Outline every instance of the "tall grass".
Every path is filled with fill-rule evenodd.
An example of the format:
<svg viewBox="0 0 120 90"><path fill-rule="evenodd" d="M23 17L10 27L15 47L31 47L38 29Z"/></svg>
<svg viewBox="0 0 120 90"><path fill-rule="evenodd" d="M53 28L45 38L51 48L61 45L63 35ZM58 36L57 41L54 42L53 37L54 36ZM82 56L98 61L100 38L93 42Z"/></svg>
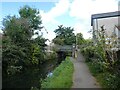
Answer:
<svg viewBox="0 0 120 90"><path fill-rule="evenodd" d="M41 85L41 89L45 88L43 89L48 88L70 88L72 86L72 82L73 68L73 64L70 60L68 56L65 60L66 61L62 61L62 63L53 71L53 75L51 77L47 77L42 83Z"/></svg>

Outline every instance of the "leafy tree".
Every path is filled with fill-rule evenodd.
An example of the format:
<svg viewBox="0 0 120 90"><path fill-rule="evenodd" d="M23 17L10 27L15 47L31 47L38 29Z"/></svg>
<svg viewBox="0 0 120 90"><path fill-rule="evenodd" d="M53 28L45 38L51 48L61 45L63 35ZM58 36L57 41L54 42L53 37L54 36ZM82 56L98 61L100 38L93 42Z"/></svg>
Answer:
<svg viewBox="0 0 120 90"><path fill-rule="evenodd" d="M40 36L39 36L33 40L32 49L33 53L32 51L32 63L35 64L42 64L40 63L44 62L45 58L44 59L45 52L45 48L43 47L48 46L44 43L48 40L46 39L45 39Z"/></svg>
<svg viewBox="0 0 120 90"><path fill-rule="evenodd" d="M3 26L4 24L3 33L3 47L4 45L3 49L2 54L3 52L2 56L3 54L3 70L6 71L7 71L7 70L9 66L9 70L11 66L21 66L24 64L20 64L26 60L24 59L28 57L27 56L24 51L25 49L26 48L22 46L25 45L22 43L26 42L26 38L24 38L24 36L27 37L27 35L26 35L23 33L22 33L24 29L21 27L21 24L23 24L18 22L18 18L14 17L16 16L11 17L9 16L3 20Z"/></svg>
<svg viewBox="0 0 120 90"><path fill-rule="evenodd" d="M20 17L28 19L29 24L31 29L34 30L40 30L40 32L43 27L41 26L42 22L39 14L39 10L37 10L26 5L27 6L25 6L19 10Z"/></svg>
<svg viewBox="0 0 120 90"><path fill-rule="evenodd" d="M82 45L85 41L85 39L83 37L82 33L77 33L76 38L77 36L77 43L78 45Z"/></svg>
<svg viewBox="0 0 120 90"><path fill-rule="evenodd" d="M46 46L45 41L46 43L46 39L42 38L42 36L40 36L35 39L32 38L33 35L35 35L34 31L37 30L42 31L40 30L44 27L41 26L42 22L41 18L39 16L39 12L35 9L28 6L25 6L19 10L20 17L12 16L7 16L3 21L3 47L4 45L3 50L3 69L6 69L3 71L12 71L16 70L16 67L21 66L24 68L28 66L28 65L39 64L44 60L44 47ZM10 68L11 66L12 68L12 69ZM15 70L12 70L13 69Z"/></svg>
<svg viewBox="0 0 120 90"><path fill-rule="evenodd" d="M73 45L71 44L75 43L75 34L73 33L74 29L70 27L65 27L62 25L61 25L57 27L59 28L54 31L56 34L56 36L53 40L53 41L55 44L64 45Z"/></svg>

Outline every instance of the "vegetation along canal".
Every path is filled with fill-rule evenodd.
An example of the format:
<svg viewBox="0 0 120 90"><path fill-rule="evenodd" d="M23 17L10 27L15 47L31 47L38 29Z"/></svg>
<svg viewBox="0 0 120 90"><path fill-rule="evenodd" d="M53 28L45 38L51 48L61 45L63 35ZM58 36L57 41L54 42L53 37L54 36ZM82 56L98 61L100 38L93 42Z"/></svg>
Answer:
<svg viewBox="0 0 120 90"><path fill-rule="evenodd" d="M40 84L41 80L45 78L47 75L48 74L56 67L56 62L55 60L53 61L54 60L50 61L46 63L45 63L42 65L38 67L40 68L36 67L32 67L26 70L21 73L17 74L13 76L7 76L7 77L3 79L3 88L5 87L9 89L10 88L24 88L30 90L31 87L35 87L40 88Z"/></svg>
<svg viewBox="0 0 120 90"><path fill-rule="evenodd" d="M33 88L37 88L40 89L41 85L41 81L46 78L46 77L51 75L52 71L61 63L60 61L64 60L65 56L60 58L59 59L59 54L58 57L54 60L46 60L48 61L39 66L33 66L28 68L22 72L18 73L14 75L2 75L4 76L3 79L3 90L4 88L8 90L11 88L17 88L29 90Z"/></svg>
<svg viewBox="0 0 120 90"><path fill-rule="evenodd" d="M3 32L1 37L2 39L2 46L1 44L2 50L2 89L9 90L13 89L18 90L18 89L23 90L37 90L33 88L37 88L40 89L41 85L41 81L48 76L50 76L52 71L60 64L62 60L65 60L65 58L67 55L59 50L57 52L57 47L47 51L47 46L46 42L49 41L49 38L44 38L42 34L42 33L45 28L42 24L42 20L40 16L39 10L35 8L33 8L27 5L25 5L18 10L18 16L16 15L11 16L8 14L3 20L3 29L2 27ZM74 42L75 44L75 35L73 32L74 30L70 27L64 27L63 25L59 25L57 30L56 28L55 30L56 36L52 41L53 44L64 45L72 45ZM49 53L49 51L52 51L52 54ZM38 36L35 38L33 38L33 36ZM41 35L38 34L41 33ZM65 41L60 41L63 40ZM62 34L62 38L61 36Z"/></svg>

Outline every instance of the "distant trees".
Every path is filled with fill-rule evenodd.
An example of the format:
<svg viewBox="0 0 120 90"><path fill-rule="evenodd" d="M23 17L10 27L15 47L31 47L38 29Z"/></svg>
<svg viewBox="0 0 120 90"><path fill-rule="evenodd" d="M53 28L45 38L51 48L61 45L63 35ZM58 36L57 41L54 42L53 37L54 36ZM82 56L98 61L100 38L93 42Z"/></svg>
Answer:
<svg viewBox="0 0 120 90"><path fill-rule="evenodd" d="M61 25L57 27L59 28L54 31L56 34L56 36L53 40L54 43L60 45L73 45L71 44L75 43L75 34L73 33L74 29L70 27L65 27L62 25Z"/></svg>
<svg viewBox="0 0 120 90"><path fill-rule="evenodd" d="M77 33L76 37L74 33L73 34L74 29L70 27L65 27L62 25L61 25L57 27L59 28L54 31L56 34L56 36L53 40L54 43L60 45L71 45L76 43L77 41L77 45L80 45L84 43L85 42L85 38L84 40L82 33Z"/></svg>
<svg viewBox="0 0 120 90"><path fill-rule="evenodd" d="M40 26L42 25L42 21L40 17L39 15L38 17L39 11L35 9L28 6L23 6L19 11L19 13L20 17L12 16L7 16L3 21L3 42L2 40L3 45L2 56L3 70L5 73L12 74L14 70L18 71L20 71L16 69L23 69L28 66L31 65L39 64L43 62L44 60L44 47L46 46L45 41L46 43L46 39L45 39L41 36L39 36L35 39L34 39L31 37L37 33L34 33L35 29L36 30L42 31L40 30L44 27Z"/></svg>
<svg viewBox="0 0 120 90"><path fill-rule="evenodd" d="M85 42L85 38L84 40L82 33L77 33L76 38L77 36L77 40L75 41L77 41L77 45L81 45Z"/></svg>

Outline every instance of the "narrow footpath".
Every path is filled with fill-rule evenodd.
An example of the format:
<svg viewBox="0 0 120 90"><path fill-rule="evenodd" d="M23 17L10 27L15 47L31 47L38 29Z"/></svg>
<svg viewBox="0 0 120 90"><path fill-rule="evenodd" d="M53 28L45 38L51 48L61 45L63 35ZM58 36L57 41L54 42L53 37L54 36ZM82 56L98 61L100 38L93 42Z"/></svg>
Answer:
<svg viewBox="0 0 120 90"><path fill-rule="evenodd" d="M95 79L91 74L88 67L85 62L85 60L81 53L78 53L78 55L77 59L75 59L71 57L71 61L73 62L74 66L73 80L73 84L72 88L100 88L99 84L97 83Z"/></svg>

